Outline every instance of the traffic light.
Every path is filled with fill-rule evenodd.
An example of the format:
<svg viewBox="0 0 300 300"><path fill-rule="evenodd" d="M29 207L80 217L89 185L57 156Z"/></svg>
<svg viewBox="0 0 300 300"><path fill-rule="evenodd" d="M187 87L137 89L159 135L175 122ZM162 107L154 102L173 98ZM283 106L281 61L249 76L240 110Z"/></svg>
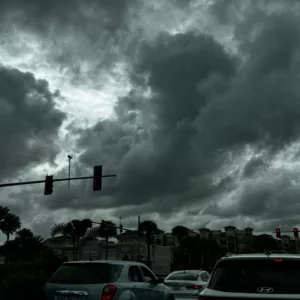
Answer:
<svg viewBox="0 0 300 300"><path fill-rule="evenodd" d="M279 228L277 228L276 231L276 236L277 238L281 238L281 232Z"/></svg>
<svg viewBox="0 0 300 300"><path fill-rule="evenodd" d="M299 236L298 228L293 228L294 236L296 238L300 237Z"/></svg>
<svg viewBox="0 0 300 300"><path fill-rule="evenodd" d="M51 195L53 192L53 176L46 176L45 181L44 195Z"/></svg>
<svg viewBox="0 0 300 300"><path fill-rule="evenodd" d="M100 191L102 188L102 166L94 166L94 172L93 187L93 191Z"/></svg>
<svg viewBox="0 0 300 300"><path fill-rule="evenodd" d="M123 233L123 225L120 225L120 233Z"/></svg>

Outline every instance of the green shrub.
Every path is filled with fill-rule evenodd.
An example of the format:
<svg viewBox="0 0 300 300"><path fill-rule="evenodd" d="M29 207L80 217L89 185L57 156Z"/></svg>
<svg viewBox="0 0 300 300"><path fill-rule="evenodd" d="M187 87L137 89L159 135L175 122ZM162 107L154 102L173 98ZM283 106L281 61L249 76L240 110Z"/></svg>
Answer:
<svg viewBox="0 0 300 300"><path fill-rule="evenodd" d="M41 272L32 272L32 273L21 271L22 272L17 272L13 274L9 274L4 280L1 285L0 294L0 299L10 300L14 300L26 298L32 300L40 300L44 299L44 295L43 288L47 281L48 277L45 273Z"/></svg>

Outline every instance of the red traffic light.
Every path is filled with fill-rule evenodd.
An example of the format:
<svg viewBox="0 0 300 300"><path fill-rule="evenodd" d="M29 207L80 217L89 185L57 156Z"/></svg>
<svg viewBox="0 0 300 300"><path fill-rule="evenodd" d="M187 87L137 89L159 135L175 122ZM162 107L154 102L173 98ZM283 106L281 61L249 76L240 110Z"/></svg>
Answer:
<svg viewBox="0 0 300 300"><path fill-rule="evenodd" d="M295 232L298 232L298 228L293 228L294 233Z"/></svg>
<svg viewBox="0 0 300 300"><path fill-rule="evenodd" d="M276 233L280 233L280 229L278 227L276 230Z"/></svg>

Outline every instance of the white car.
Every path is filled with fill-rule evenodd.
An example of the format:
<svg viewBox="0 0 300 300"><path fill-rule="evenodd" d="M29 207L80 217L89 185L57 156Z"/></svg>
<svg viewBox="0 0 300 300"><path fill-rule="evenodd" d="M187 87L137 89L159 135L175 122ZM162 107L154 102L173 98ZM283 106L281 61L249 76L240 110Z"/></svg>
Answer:
<svg viewBox="0 0 300 300"><path fill-rule="evenodd" d="M175 271L169 274L165 280L165 284L171 289L176 299L198 299L199 292L203 290L207 283L210 277L209 273L203 270L182 270L178 271Z"/></svg>
<svg viewBox="0 0 300 300"><path fill-rule="evenodd" d="M102 261L77 261L64 263L54 274L45 287L46 300L175 300L169 288L163 284L164 280L156 277L150 269L144 264L132 261L119 261L106 260Z"/></svg>
<svg viewBox="0 0 300 300"><path fill-rule="evenodd" d="M237 300L244 299L263 299L267 300L276 299L300 299L300 255L296 254L288 254L267 252L264 254L241 254L229 255L219 260L214 268L207 286L199 295L199 300L212 300L223 299L221 300L233 299Z"/></svg>

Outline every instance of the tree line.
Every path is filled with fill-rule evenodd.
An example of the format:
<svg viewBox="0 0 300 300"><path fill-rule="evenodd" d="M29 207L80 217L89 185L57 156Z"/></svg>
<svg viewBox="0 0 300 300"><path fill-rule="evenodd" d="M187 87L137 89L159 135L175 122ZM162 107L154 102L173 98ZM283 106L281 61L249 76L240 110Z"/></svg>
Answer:
<svg viewBox="0 0 300 300"><path fill-rule="evenodd" d="M50 248L45 243L44 239L40 236L34 234L29 228L21 228L21 222L19 217L10 212L9 208L0 206L0 230L6 237L6 242L0 248L0 252L5 258L5 262L20 262L25 261L33 262L37 260L53 260L54 254ZM187 266L191 267L208 266L212 266L218 258L228 252L225 246L221 246L215 239L201 239L198 234L190 235L191 230L184 226L178 225L173 228L171 234L176 237L179 243L179 247L176 247L174 253L174 268ZM55 237L59 235L65 236L69 238L73 247L73 260L79 260L79 255L78 250L88 239L100 238L105 241L105 259L108 259L108 246L110 238L118 235L118 228L111 220L104 220L95 227L90 219L86 218L84 219L74 219L68 222L55 224L50 230L51 237ZM165 232L158 228L156 223L150 220L147 220L140 223L136 233L145 238L147 247L147 259L146 263L151 267L151 258L150 254L151 242L151 237L156 234ZM255 252L260 252L266 249L277 249L277 243L271 236L265 235L256 236L251 246L245 249L244 253ZM14 239L10 240L12 234L16 235Z"/></svg>

